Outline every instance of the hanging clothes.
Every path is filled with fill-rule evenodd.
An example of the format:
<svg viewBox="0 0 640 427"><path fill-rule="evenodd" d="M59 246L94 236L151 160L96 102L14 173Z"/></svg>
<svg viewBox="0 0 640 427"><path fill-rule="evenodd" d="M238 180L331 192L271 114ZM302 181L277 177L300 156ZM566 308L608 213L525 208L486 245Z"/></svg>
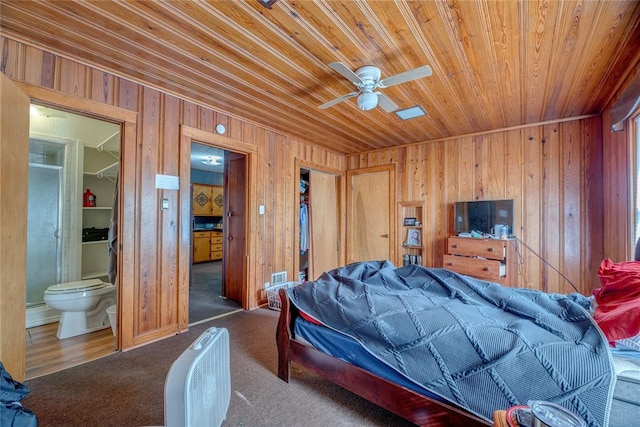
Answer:
<svg viewBox="0 0 640 427"><path fill-rule="evenodd" d="M301 200L300 207L299 223L300 235L300 250L301 254L306 253L309 249L309 228L308 207L307 203Z"/></svg>
<svg viewBox="0 0 640 427"><path fill-rule="evenodd" d="M117 285L117 268L118 246L118 187L119 189L118 180L120 180L116 176L116 180L112 206L108 236L108 249L109 253L108 276L110 283Z"/></svg>

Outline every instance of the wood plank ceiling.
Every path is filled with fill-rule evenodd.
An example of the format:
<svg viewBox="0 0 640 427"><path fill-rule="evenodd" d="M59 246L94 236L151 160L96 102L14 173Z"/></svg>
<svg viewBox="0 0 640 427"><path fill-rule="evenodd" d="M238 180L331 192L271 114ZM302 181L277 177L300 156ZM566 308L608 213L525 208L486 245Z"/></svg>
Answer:
<svg viewBox="0 0 640 427"><path fill-rule="evenodd" d="M258 0L201 2L189 1L92 1L88 2L62 1L40 2L2 0L0 7L1 34L179 96L284 133L347 154L544 121L601 112L619 82L638 61L640 49L640 1L494 0L464 1L301 1L279 0L268 9ZM383 78L426 64L432 68L433 76L382 89L401 109L417 105L428 111L426 116L404 121L378 107L369 111L359 111L354 98L324 110L317 106L355 90L354 85L326 65L339 60L353 70L368 64L381 68Z"/></svg>

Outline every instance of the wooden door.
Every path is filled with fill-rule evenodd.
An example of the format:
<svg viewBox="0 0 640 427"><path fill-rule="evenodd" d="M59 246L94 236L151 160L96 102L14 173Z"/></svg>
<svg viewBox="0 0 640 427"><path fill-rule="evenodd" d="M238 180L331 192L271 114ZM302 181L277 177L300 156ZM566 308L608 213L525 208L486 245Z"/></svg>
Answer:
<svg viewBox="0 0 640 427"><path fill-rule="evenodd" d="M395 170L393 165L348 171L347 177L348 184L347 189L347 261L350 262L395 259L395 229L393 225L395 221L395 192Z"/></svg>
<svg viewBox="0 0 640 427"><path fill-rule="evenodd" d="M0 73L0 166L0 228L2 235L0 242L0 305L0 359L13 378L18 381L23 381L25 374L26 283L27 223L27 191L29 131L29 98L8 77Z"/></svg>
<svg viewBox="0 0 640 427"><path fill-rule="evenodd" d="M331 174L314 171L310 171L309 178L309 187L310 255L310 261L309 280L315 280L324 272L334 269L340 265L339 256L339 217L340 207L338 193L338 176Z"/></svg>
<svg viewBox="0 0 640 427"><path fill-rule="evenodd" d="M224 235L223 252L223 296L241 302L244 306L243 294L246 257L246 232L247 228L246 213L246 162L245 155L225 152L225 185L224 189L225 203L225 214L223 230Z"/></svg>

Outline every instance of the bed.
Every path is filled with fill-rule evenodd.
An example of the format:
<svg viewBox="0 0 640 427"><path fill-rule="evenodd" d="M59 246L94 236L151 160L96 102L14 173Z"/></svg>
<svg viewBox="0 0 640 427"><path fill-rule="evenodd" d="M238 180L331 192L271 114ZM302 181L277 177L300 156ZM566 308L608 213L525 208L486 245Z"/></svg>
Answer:
<svg viewBox="0 0 640 427"><path fill-rule="evenodd" d="M367 263L355 263L324 274L316 281L288 290L280 290L281 310L276 336L279 356L278 376L288 383L291 362L297 363L318 375L420 426L471 426L492 425L492 412L529 399L553 401L550 396L587 419L589 426L607 426L615 381L611 356L607 349L607 342L580 304L585 302L577 295L567 298L555 296L538 303L539 294L529 294L529 290L516 290L462 276L444 269L429 269L418 266L397 268L387 261ZM570 379L562 384L562 398L554 390L546 391L546 377L534 386L540 388L539 394L518 390L512 381L523 382L509 376L514 366L535 367L526 350L519 348L514 361L504 362L508 358L502 354L500 363L511 363L511 367L498 373L487 371L501 390L496 393L491 381L474 390L459 377L447 384L450 378L433 378L417 380L407 374L406 357L398 355L394 348L380 348L373 344L362 345L361 330L367 329L366 325L377 324L373 329L385 329L386 341L403 333L393 330L390 318L406 316L394 304L387 306L388 301L398 299L401 305L413 304L417 294L423 295L426 281L436 290L437 296L430 295L426 300L446 300L448 305L453 300L491 317L493 308L480 307L487 302L503 311L507 306L508 322L522 322L513 319L515 311L522 311L516 317L538 317L561 312L570 320L545 319L543 323L547 329L558 330L566 337L541 347L548 348L543 365L555 356L562 359L569 348L576 348L570 365L587 366L584 370L563 367L547 366L551 379L559 374ZM357 366L363 356L335 355L304 330L309 327L329 331L329 335L336 334L366 348L363 353L374 354L385 365L395 365L395 360L400 360L400 364L392 367L392 374L367 366ZM355 307L359 304L385 308L378 311L387 313L384 321L354 320ZM444 362L438 359L427 366L421 360L413 371L421 373L435 371L454 372L447 366L430 369L425 367ZM490 402L488 407L479 408L477 402L466 402L474 394ZM436 305L432 309L441 314L456 309ZM431 308L411 306L411 315ZM389 297L389 292L396 292L399 287L402 297ZM471 348L486 346L482 341L470 343ZM494 326L482 326L479 335ZM331 323L333 318L342 318L337 325ZM382 299L375 301L375 293L381 294ZM449 389L455 390L452 396L447 393ZM515 306L510 305L510 298L516 302ZM526 314L527 310L534 310L534 314ZM531 388L532 384L525 384L523 388ZM374 284L383 286L380 291ZM313 307L323 307L319 312Z"/></svg>

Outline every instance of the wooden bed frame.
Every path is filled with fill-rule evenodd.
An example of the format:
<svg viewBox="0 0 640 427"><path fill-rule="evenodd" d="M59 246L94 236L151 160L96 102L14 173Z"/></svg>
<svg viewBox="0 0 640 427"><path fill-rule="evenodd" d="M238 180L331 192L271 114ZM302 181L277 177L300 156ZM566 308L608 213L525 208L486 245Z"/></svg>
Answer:
<svg viewBox="0 0 640 427"><path fill-rule="evenodd" d="M290 363L295 362L321 377L330 381L374 403L419 426L440 427L454 426L467 427L493 425L488 422L460 409L415 392L396 384L356 366L326 354L295 339L294 326L295 319L299 316L299 311L289 301L286 290L282 289L278 293L281 301L281 310L276 335L278 351L278 377L289 383Z"/></svg>

